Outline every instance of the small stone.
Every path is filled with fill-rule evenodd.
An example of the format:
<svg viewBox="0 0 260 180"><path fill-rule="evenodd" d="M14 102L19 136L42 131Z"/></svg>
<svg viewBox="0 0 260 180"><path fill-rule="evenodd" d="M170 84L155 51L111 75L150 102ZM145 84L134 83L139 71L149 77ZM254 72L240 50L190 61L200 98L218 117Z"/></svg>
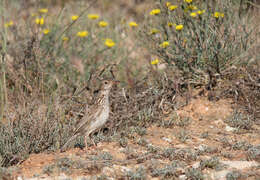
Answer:
<svg viewBox="0 0 260 180"><path fill-rule="evenodd" d="M207 146L203 144L202 144L200 145L199 145L198 149L203 152L207 149Z"/></svg>
<svg viewBox="0 0 260 180"><path fill-rule="evenodd" d="M235 131L237 129L232 127L231 127L227 125L225 129L226 131L231 132Z"/></svg>
<svg viewBox="0 0 260 180"><path fill-rule="evenodd" d="M179 180L186 180L187 179L186 175L180 175L179 178Z"/></svg>
<svg viewBox="0 0 260 180"><path fill-rule="evenodd" d="M210 178L212 179L221 180L226 180L226 175L231 172L228 170L221 170L223 171L214 172L210 174Z"/></svg>
<svg viewBox="0 0 260 180"><path fill-rule="evenodd" d="M102 169L102 173L105 175L109 176L113 176L114 172L115 171L111 168L109 167L105 167Z"/></svg>
<svg viewBox="0 0 260 180"><path fill-rule="evenodd" d="M259 165L260 165L260 164L254 161L221 161L221 163L222 163L229 166L230 167L235 168L239 170L246 169L246 168L255 167Z"/></svg>
<svg viewBox="0 0 260 180"><path fill-rule="evenodd" d="M170 144L172 141L172 140L168 138L165 137L161 138L165 141L169 142Z"/></svg>

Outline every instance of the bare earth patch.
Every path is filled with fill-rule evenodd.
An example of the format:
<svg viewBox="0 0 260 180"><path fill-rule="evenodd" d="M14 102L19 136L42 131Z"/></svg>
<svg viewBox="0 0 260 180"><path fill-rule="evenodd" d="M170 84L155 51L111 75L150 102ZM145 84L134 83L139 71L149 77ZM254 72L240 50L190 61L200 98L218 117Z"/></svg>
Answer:
<svg viewBox="0 0 260 180"><path fill-rule="evenodd" d="M189 179L192 177L199 179L201 172L201 177L215 179L223 179L235 177L246 179L256 179L260 177L260 161L259 154L255 157L247 155L250 150L260 144L259 126L253 126L249 131L236 132L236 127L230 130L225 122L226 119L232 116L232 100L209 101L205 98L194 99L186 106L176 112L179 117L184 117L189 118L189 122L185 125L174 125L168 128L154 125L147 128L143 136L135 133L133 137L128 138L126 146L121 146L119 142L100 142L97 147L89 147L89 151L84 151L77 148L71 149L63 153L58 152L48 153L33 154L25 161L19 165L15 176L24 179L34 179L41 178L46 179L57 178L64 179L68 178L75 179L95 177L103 178L108 177L115 179L126 178L143 177L146 179L163 179L173 177L180 179ZM164 119L169 120L175 114L170 114Z"/></svg>

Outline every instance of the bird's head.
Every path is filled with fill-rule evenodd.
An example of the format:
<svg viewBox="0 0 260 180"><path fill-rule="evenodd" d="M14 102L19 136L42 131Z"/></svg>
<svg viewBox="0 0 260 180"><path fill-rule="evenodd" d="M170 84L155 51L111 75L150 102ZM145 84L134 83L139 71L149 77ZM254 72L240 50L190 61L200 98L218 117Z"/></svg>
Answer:
<svg viewBox="0 0 260 180"><path fill-rule="evenodd" d="M120 82L119 81L113 80L103 80L102 83L102 88L100 89L105 90L111 90L111 89L115 83L116 84Z"/></svg>

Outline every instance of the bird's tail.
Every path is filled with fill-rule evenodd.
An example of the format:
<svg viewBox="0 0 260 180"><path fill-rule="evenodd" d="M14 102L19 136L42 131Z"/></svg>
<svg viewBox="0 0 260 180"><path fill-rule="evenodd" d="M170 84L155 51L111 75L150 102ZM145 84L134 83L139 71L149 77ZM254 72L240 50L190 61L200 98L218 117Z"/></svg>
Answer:
<svg viewBox="0 0 260 180"><path fill-rule="evenodd" d="M78 137L78 134L73 135L70 139L69 137L69 140L62 146L61 151L62 152L64 152L66 149L69 143L74 140L74 139Z"/></svg>

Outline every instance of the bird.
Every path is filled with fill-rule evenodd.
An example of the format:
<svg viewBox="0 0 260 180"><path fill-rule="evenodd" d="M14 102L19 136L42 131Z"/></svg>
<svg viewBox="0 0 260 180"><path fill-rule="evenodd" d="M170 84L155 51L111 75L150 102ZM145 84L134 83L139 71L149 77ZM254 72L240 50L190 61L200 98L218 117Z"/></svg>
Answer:
<svg viewBox="0 0 260 180"><path fill-rule="evenodd" d="M90 137L91 133L102 127L107 121L109 117L110 108L109 97L110 92L114 84L118 84L116 83L120 82L113 79L104 79L106 80L102 80L102 83L101 88L99 92L98 97L94 104L88 109L86 113L77 125L75 129L71 138L62 146L61 151L64 151L68 144L73 140L79 136L84 136L85 147L87 147L87 138ZM90 138L93 144L96 146L96 145L92 139Z"/></svg>

